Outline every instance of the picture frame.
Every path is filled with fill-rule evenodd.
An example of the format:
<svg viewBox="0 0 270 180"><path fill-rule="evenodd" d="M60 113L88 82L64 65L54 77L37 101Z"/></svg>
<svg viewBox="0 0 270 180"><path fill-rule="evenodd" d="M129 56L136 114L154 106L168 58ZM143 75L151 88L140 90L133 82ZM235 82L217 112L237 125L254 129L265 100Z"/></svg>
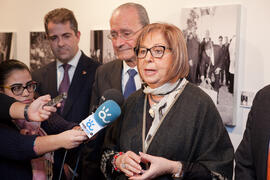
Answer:
<svg viewBox="0 0 270 180"><path fill-rule="evenodd" d="M104 64L116 59L113 48L111 40L109 38L110 30L90 30L90 57L99 62L102 64Z"/></svg>
<svg viewBox="0 0 270 180"><path fill-rule="evenodd" d="M46 37L46 33L43 31L31 31L30 34L30 56L30 67L31 71L33 71L42 67L55 60L55 57L52 52L50 46L49 41Z"/></svg>
<svg viewBox="0 0 270 180"><path fill-rule="evenodd" d="M0 62L10 59L16 58L15 57L15 32L0 32Z"/></svg>
<svg viewBox="0 0 270 180"><path fill-rule="evenodd" d="M188 80L202 88L212 99L216 106L222 118L224 125L231 127L236 126L238 107L237 103L238 91L238 85L237 85L239 74L238 66L239 62L239 35L241 8L240 4L235 4L231 5L212 6L202 7L182 8L181 13L180 27L186 40L190 66L190 72Z"/></svg>

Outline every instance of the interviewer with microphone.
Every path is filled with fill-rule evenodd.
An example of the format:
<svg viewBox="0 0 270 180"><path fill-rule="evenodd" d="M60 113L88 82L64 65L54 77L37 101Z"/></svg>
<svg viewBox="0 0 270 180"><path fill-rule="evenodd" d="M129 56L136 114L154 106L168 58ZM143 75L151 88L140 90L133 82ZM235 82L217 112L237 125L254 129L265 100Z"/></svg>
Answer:
<svg viewBox="0 0 270 180"><path fill-rule="evenodd" d="M60 118L56 119L55 114L56 108L44 105L49 102L50 96L48 95L40 97L37 100L33 101L36 84L32 79L30 72L27 66L18 60L9 60L0 63L0 92L1 106L0 114L1 118L0 127L0 140L1 144L0 155L0 175L1 179L10 179L31 180L40 179L38 180L52 179L53 176L52 171L53 156L50 152L60 148L70 149L76 147L83 142L87 138L84 132L76 130L70 130L54 135L47 135L43 128L42 129L39 122L48 119L50 115L57 121L61 121ZM47 129L53 131L52 126L57 125L51 118L47 122ZM55 131L62 129L64 127L54 127Z"/></svg>
<svg viewBox="0 0 270 180"><path fill-rule="evenodd" d="M18 102L14 99L2 93L0 93L0 100L3 107L0 108L0 116L4 119L9 121L9 117L13 118L14 119L20 119L24 118L25 114L27 113L30 121L35 121L40 122L45 120L48 119L51 114L51 112L55 112L56 108L55 107L45 106L44 105L51 100L51 99L49 95L42 96L37 99L30 104L30 106L28 106L27 111L25 110L26 106L27 105L19 102Z"/></svg>
<svg viewBox="0 0 270 180"><path fill-rule="evenodd" d="M101 168L107 179L197 179L201 180L208 179L231 179L233 170L233 156L234 150L227 132L223 124L220 116L211 98L206 94L202 90L185 79L189 71L188 59L185 41L181 31L176 26L163 23L154 23L143 28L141 33L138 38L135 51L137 57L138 71L144 83L144 88L137 91L130 96L126 101L122 109L122 114L118 120L108 127L106 134L101 164Z"/></svg>

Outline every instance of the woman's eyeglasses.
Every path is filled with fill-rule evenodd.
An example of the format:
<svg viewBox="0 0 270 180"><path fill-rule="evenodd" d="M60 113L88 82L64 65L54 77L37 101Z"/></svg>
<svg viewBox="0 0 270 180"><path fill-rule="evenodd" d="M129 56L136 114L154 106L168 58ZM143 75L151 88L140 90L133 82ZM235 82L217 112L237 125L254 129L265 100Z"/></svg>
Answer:
<svg viewBox="0 0 270 180"><path fill-rule="evenodd" d="M33 81L30 81L26 83L26 86L23 86L23 84L14 84L10 86L3 86L3 88L5 88L10 89L15 96L17 96L22 95L24 90L27 89L28 92L31 93L35 91L37 86L37 82Z"/></svg>
<svg viewBox="0 0 270 180"><path fill-rule="evenodd" d="M138 48L134 48L135 53L137 57L138 58L140 59L145 58L149 50L151 54L154 58L162 58L166 49L172 50L173 49L163 46L154 46L150 48L140 47Z"/></svg>

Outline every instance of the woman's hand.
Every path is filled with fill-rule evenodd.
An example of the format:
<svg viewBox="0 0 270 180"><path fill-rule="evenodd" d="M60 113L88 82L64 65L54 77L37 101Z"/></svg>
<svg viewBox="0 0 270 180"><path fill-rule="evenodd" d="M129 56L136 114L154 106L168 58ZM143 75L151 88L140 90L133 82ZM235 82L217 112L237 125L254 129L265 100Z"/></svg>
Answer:
<svg viewBox="0 0 270 180"><path fill-rule="evenodd" d="M43 106L51 100L50 95L44 95L46 96L42 96L33 101L30 105L27 112L29 119L29 120L34 121L38 121L40 122L45 120L48 119L51 113L52 112L56 112L56 108L51 106Z"/></svg>
<svg viewBox="0 0 270 180"><path fill-rule="evenodd" d="M60 148L70 149L78 146L85 140L88 138L86 134L82 131L76 130L71 129L73 130L68 130L56 135L40 136L37 137L34 144L34 151L35 151L37 155L40 155L49 152L54 151Z"/></svg>
<svg viewBox="0 0 270 180"><path fill-rule="evenodd" d="M142 169L140 165L138 164L141 162L141 158L138 155L131 151L127 151L127 152L121 155L117 158L115 163L117 168L121 170L125 175L129 177L133 176L142 172Z"/></svg>
<svg viewBox="0 0 270 180"><path fill-rule="evenodd" d="M85 131L71 129L63 132L57 135L59 139L59 142L61 142L61 147L65 148L66 149L70 149L74 148L78 146L84 141L88 139L87 135L83 132Z"/></svg>
<svg viewBox="0 0 270 180"><path fill-rule="evenodd" d="M141 159L143 163L149 163L151 164L148 170L145 170L142 175L136 175L129 178L130 179L135 180L139 180L152 179L159 176L166 174L173 174L177 173L180 167L179 166L179 162L175 161L173 161L160 157L154 156L140 152Z"/></svg>

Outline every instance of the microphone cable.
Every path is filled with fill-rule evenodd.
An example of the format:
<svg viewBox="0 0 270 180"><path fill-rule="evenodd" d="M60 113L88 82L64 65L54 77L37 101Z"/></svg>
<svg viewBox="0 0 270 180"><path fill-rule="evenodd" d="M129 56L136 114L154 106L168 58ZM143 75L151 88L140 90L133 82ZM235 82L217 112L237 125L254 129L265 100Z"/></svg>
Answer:
<svg viewBox="0 0 270 180"><path fill-rule="evenodd" d="M75 180L73 179L79 175L76 173L78 166L81 154L81 152L80 150L77 157L76 164L74 170L72 170L72 169L69 165L68 167L70 172L71 170L72 176L72 180ZM65 161L67 154L68 150L65 150L65 152L61 166L60 172L58 180L61 180L62 174L64 167Z"/></svg>
<svg viewBox="0 0 270 180"><path fill-rule="evenodd" d="M62 163L59 176L58 180L61 180L62 173L64 166L65 161L67 153L67 150L65 150L65 152Z"/></svg>

